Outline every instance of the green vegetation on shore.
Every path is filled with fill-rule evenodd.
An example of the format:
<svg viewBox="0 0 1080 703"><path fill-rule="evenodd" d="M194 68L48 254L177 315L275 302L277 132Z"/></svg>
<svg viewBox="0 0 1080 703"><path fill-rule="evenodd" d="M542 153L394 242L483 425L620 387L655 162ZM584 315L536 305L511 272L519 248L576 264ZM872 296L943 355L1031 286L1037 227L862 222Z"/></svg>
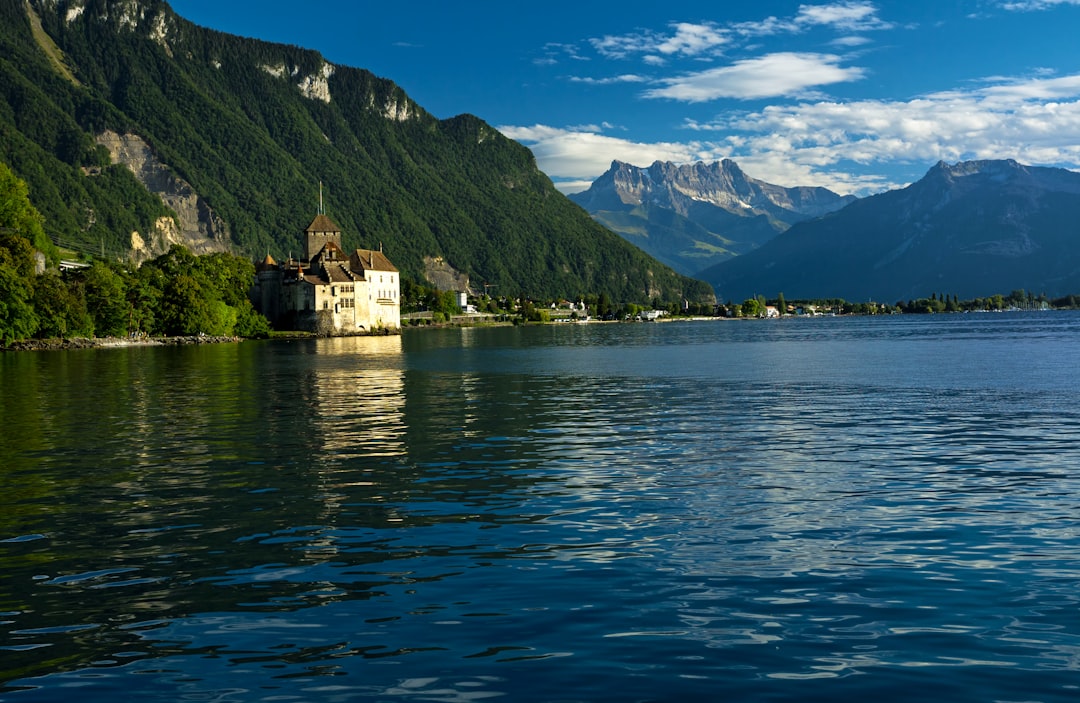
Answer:
<svg viewBox="0 0 1080 703"><path fill-rule="evenodd" d="M7 347L24 340L99 338L191 337L199 339L270 337L269 322L253 308L248 295L255 273L251 260L226 253L196 256L180 245L139 267L116 261L94 260L84 267L61 272L58 268L59 253L43 233L41 216L28 199L26 184L0 162L0 344ZM1080 306L1080 296L1052 300L1021 291L964 301L944 293L896 304L852 303L839 299L787 302L782 293L772 302L759 295L740 304L721 304L651 301L651 308L672 316L763 317L770 306L780 313L882 314L952 312L983 310L1074 308ZM606 293L580 295L575 301L483 296L474 300L478 312L487 314L484 322L551 322L554 310L570 309L563 319L627 320L636 318L647 309L640 304L612 301ZM402 321L406 325L449 323L462 313L456 294L405 279L402 285L402 313L425 311L431 316Z"/></svg>
<svg viewBox="0 0 1080 703"><path fill-rule="evenodd" d="M41 225L43 219L27 198L26 185L0 162L0 344L9 345L17 340L77 337L178 336L192 335L260 337L270 332L266 319L254 310L247 296L254 276L254 263L244 258L225 253L196 257L179 245L137 269L125 263L96 260L85 267L61 273L55 265L60 256L44 236ZM34 252L41 252L45 259L41 268Z"/></svg>

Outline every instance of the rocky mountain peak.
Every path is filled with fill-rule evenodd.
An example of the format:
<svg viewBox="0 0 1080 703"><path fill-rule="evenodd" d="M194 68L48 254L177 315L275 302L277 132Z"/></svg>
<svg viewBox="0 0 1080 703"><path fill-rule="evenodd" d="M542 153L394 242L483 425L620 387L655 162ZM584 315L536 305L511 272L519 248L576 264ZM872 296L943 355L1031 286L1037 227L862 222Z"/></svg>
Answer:
<svg viewBox="0 0 1080 703"><path fill-rule="evenodd" d="M685 164L657 161L646 169L615 160L607 171L585 192L571 196L574 200L591 212L597 210L623 209L644 204L667 208L686 216L693 203L707 203L731 212L747 215L769 214L787 220L796 220L831 212L854 200L852 196L842 197L824 188L786 187L773 185L746 175L734 160L726 159L709 163L699 162Z"/></svg>
<svg viewBox="0 0 1080 703"><path fill-rule="evenodd" d="M658 160L645 169L618 160L585 191L569 197L606 225L677 270L692 275L708 265L759 246L794 223L838 210L856 198L841 196L824 188L804 187L789 188L770 184L747 175L732 159L718 161L678 164Z"/></svg>

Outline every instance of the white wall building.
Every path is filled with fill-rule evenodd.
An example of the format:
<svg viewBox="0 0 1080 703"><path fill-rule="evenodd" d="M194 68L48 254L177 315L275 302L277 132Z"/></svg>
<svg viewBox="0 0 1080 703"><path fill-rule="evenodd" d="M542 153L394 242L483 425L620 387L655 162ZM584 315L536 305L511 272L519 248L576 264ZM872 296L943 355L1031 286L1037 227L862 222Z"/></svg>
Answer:
<svg viewBox="0 0 1080 703"><path fill-rule="evenodd" d="M251 295L256 306L277 328L305 330L329 335L400 331L400 273L381 251L358 249L348 254L342 249L340 228L321 212L305 230L303 258L279 264L269 255L256 266L256 280Z"/></svg>

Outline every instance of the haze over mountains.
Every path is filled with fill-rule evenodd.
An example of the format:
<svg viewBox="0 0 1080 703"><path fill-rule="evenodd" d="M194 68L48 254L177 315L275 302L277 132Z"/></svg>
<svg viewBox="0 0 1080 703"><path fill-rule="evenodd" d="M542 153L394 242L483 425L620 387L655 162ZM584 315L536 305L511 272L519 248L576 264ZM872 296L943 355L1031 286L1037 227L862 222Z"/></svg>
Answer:
<svg viewBox="0 0 1080 703"><path fill-rule="evenodd" d="M569 297L602 293L617 301L711 301L707 284L681 276L598 224L554 188L529 151L471 114L440 120L429 114L398 86L363 69L331 64L315 51L238 37L194 26L157 0L13 0L0 4L0 156L29 187L31 202L45 216L47 233L67 247L112 257L147 258L179 241L195 251L230 250L260 258L268 252L281 259L298 249L301 230L311 221L324 197L326 213L343 229L345 247L382 248L408 279L419 281L467 276L474 290L487 288L502 296Z"/></svg>

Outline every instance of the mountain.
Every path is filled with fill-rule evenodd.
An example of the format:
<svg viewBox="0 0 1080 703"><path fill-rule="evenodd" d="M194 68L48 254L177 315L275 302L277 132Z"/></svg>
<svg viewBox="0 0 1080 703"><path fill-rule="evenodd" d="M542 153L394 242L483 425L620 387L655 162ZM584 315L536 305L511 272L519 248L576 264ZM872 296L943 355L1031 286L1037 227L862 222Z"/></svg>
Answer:
<svg viewBox="0 0 1080 703"><path fill-rule="evenodd" d="M393 82L357 68L331 64L315 51L228 35L196 26L180 17L162 0L5 0L0 3L0 158L28 185L32 203L46 217L46 232L62 247L145 260L178 241L197 251L229 250L260 258L269 253L279 260L300 249L300 233L320 206L344 230L344 247L382 248L405 276L420 283L431 274L487 286L503 296L562 297L605 293L614 300L710 300L708 284L682 277L596 223L557 191L537 166L531 153L473 115L435 119Z"/></svg>
<svg viewBox="0 0 1080 703"><path fill-rule="evenodd" d="M1063 169L1025 166L1009 159L936 164L923 178L905 188L864 198L833 214L795 225L759 249L716 266L702 273L724 299L738 301L759 293L771 298L782 291L787 299L840 297L855 302L870 300L889 303L940 294L971 298L1022 289L1054 296L1080 292L1080 174Z"/></svg>
<svg viewBox="0 0 1080 703"><path fill-rule="evenodd" d="M748 177L733 160L681 165L657 161L646 169L617 161L585 191L568 196L584 208L598 221L681 273L693 275L721 261L752 251L795 223L835 211L855 200L854 196L841 196L824 188L810 187L785 188Z"/></svg>

